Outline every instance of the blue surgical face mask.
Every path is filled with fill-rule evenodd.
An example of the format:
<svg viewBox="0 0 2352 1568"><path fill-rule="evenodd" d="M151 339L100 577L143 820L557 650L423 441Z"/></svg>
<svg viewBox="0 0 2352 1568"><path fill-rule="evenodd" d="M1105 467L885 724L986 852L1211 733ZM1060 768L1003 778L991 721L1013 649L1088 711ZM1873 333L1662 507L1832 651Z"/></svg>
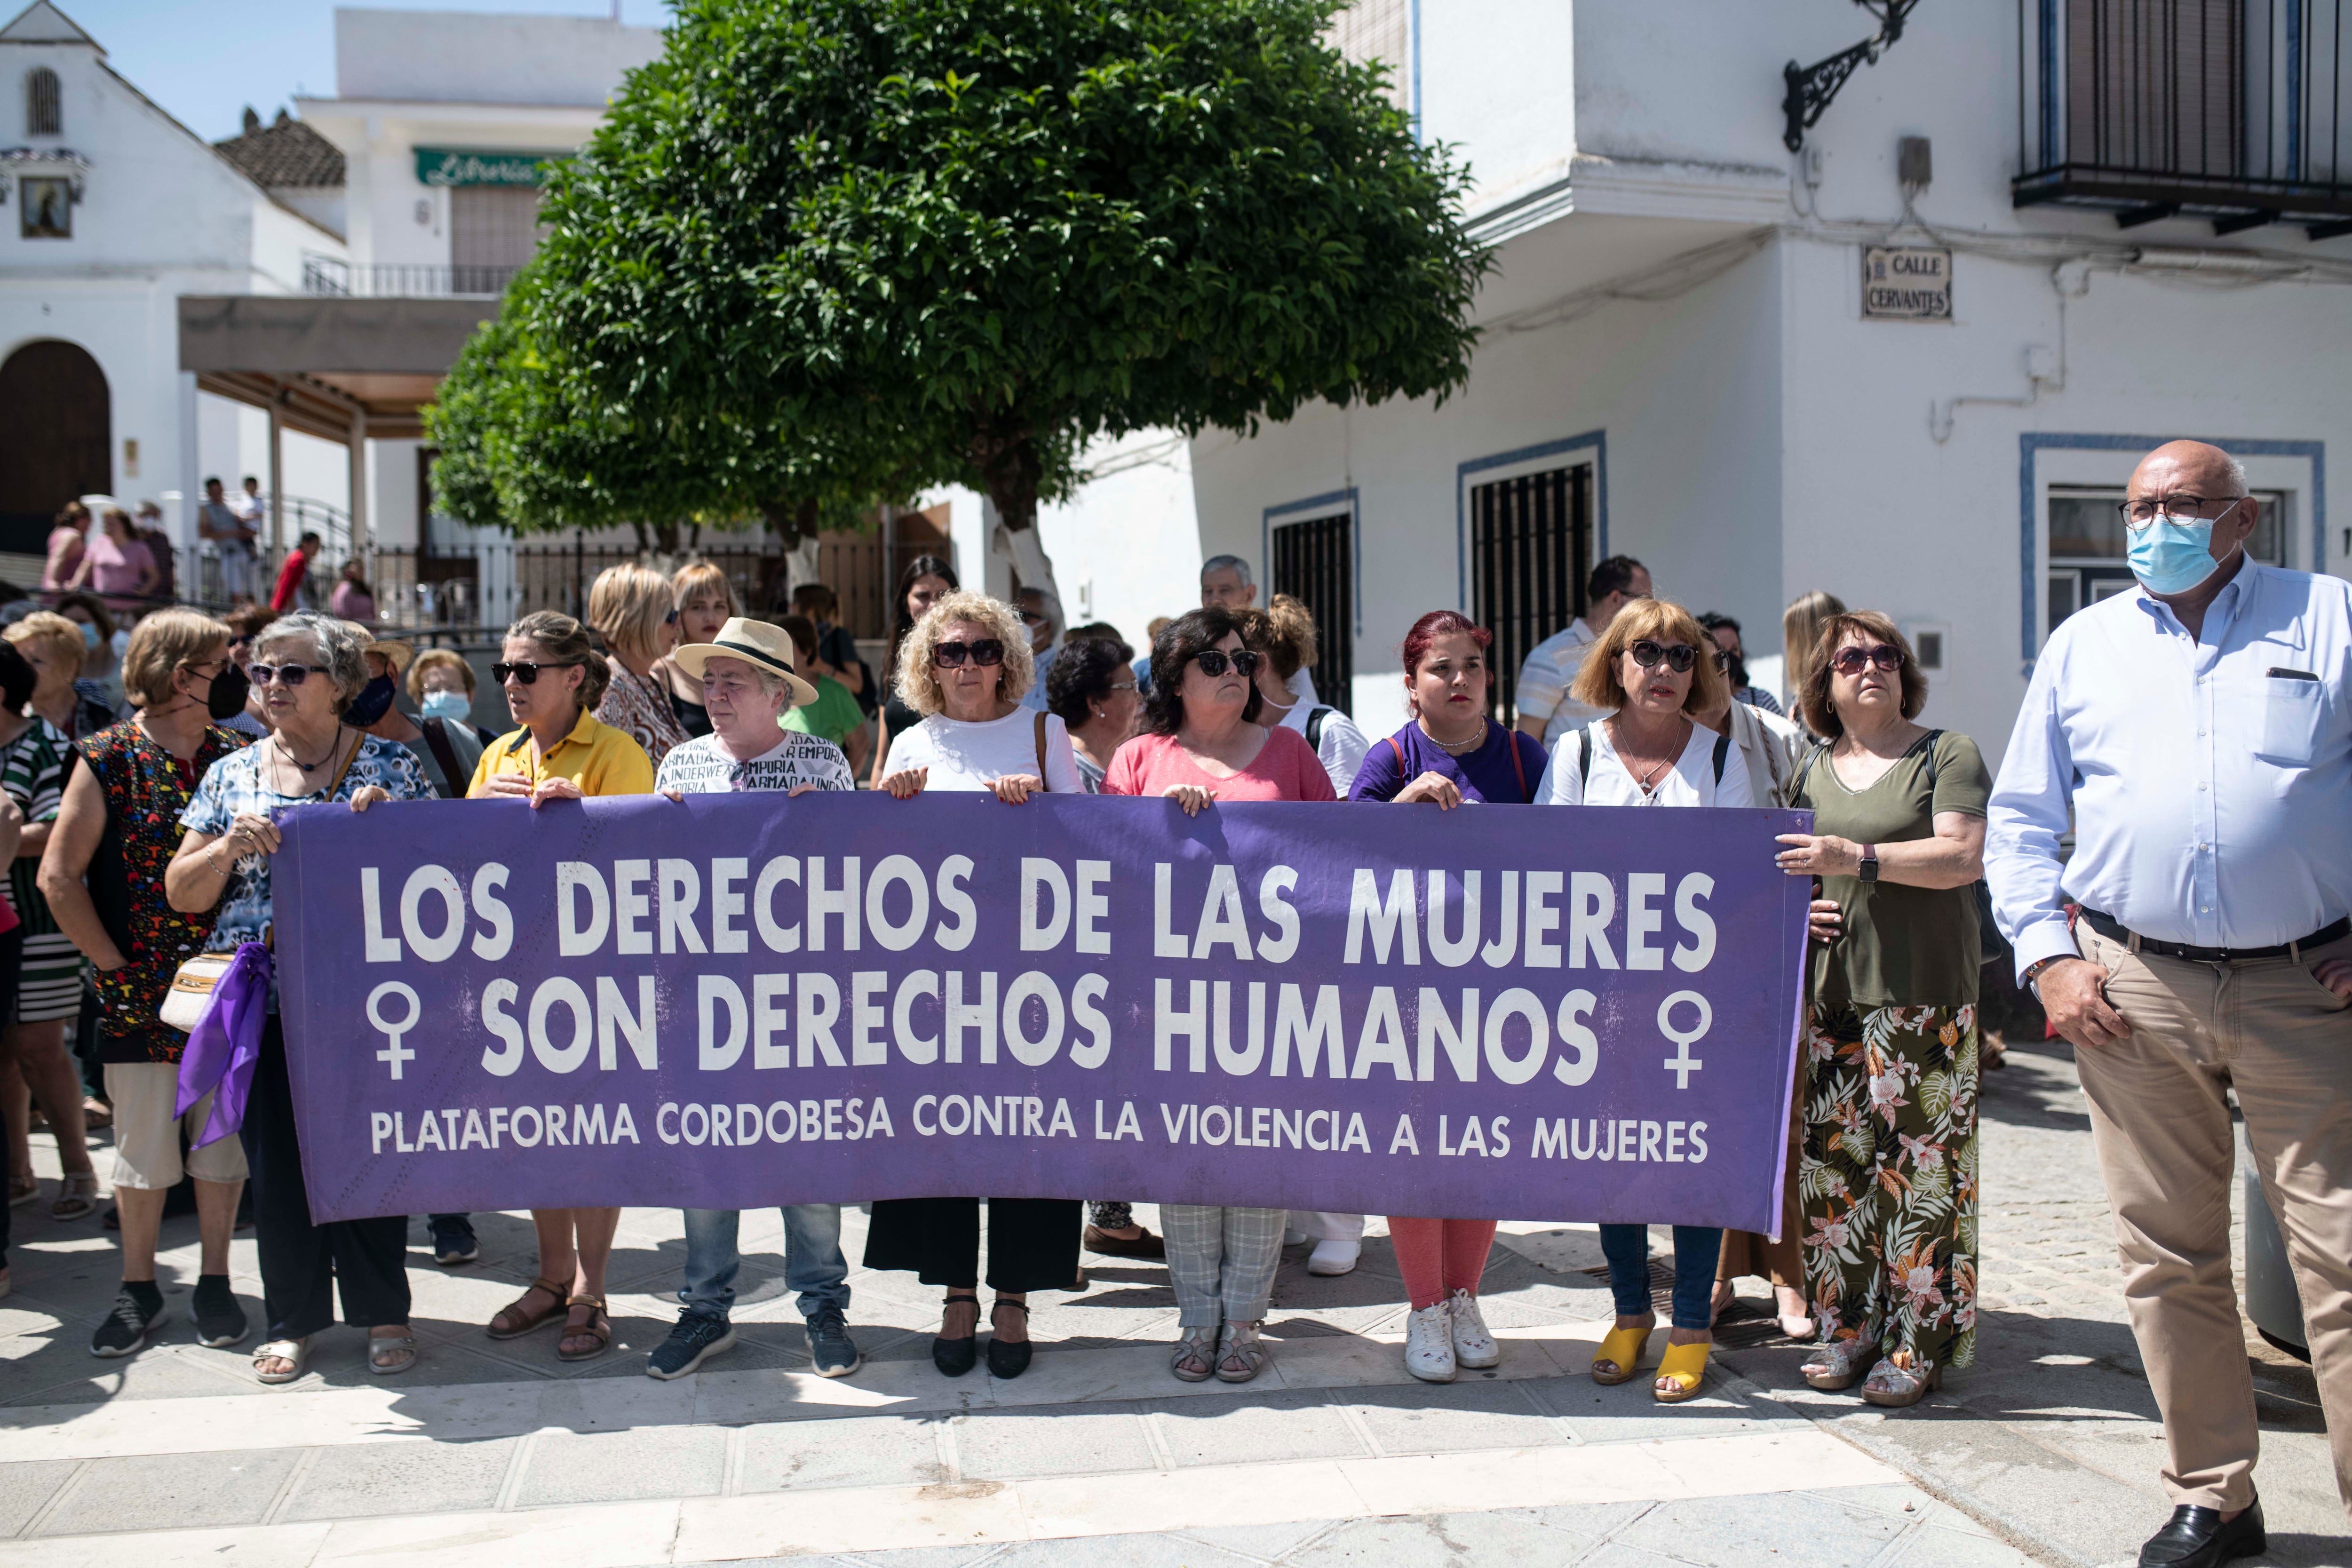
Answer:
<svg viewBox="0 0 2352 1568"><path fill-rule="evenodd" d="M2147 527L2128 531L2127 562L2136 578L2152 593L2168 595L2185 594L2200 586L2222 565L2210 555L2211 532L2218 522L2239 504L2234 500L2217 518L2177 520L2160 511Z"/></svg>
<svg viewBox="0 0 2352 1568"><path fill-rule="evenodd" d="M87 649L96 649L100 644L100 635L98 627L92 623L79 623L83 640Z"/></svg>
<svg viewBox="0 0 2352 1568"><path fill-rule="evenodd" d="M471 700L463 691L436 690L425 694L420 706L424 717L441 720L446 722L463 722L469 719Z"/></svg>

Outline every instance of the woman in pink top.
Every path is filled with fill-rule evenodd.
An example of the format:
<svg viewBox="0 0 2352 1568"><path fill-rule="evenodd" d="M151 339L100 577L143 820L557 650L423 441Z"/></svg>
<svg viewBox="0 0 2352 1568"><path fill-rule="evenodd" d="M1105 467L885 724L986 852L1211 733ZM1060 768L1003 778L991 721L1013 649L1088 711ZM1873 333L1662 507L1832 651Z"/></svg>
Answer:
<svg viewBox="0 0 2352 1568"><path fill-rule="evenodd" d="M1153 647L1144 731L1116 752L1101 789L1105 795L1162 796L1175 801L1189 816L1215 801L1333 801L1333 785L1314 750L1293 729L1260 727L1261 697L1254 678L1260 655L1244 647L1239 622L1220 608L1205 608L1179 617L1161 633ZM1260 1336L1278 1265L1287 1208L1162 1204L1166 1259L1178 1300L1180 1336L1171 1357L1171 1371L1180 1380L1245 1383L1258 1374L1267 1359Z"/></svg>
<svg viewBox="0 0 2352 1568"><path fill-rule="evenodd" d="M57 514L47 543L47 554L41 586L46 593L64 592L74 580L85 555L89 515L84 504L77 500L69 502Z"/></svg>
<svg viewBox="0 0 2352 1568"><path fill-rule="evenodd" d="M152 552L133 534L131 515L116 507L106 510L102 531L89 543L68 585L74 589L92 588L118 613L141 607L140 602L153 594L157 574Z"/></svg>

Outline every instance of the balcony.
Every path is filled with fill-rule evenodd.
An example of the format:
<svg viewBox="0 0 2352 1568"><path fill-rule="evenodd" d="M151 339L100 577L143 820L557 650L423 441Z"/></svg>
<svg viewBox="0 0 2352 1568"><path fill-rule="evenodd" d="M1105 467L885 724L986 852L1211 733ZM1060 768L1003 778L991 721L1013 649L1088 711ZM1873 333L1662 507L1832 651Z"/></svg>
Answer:
<svg viewBox="0 0 2352 1568"><path fill-rule="evenodd" d="M358 298L474 299L500 297L519 268L511 266L412 264L354 265L337 258L315 255L303 258L301 292L306 296Z"/></svg>
<svg viewBox="0 0 2352 1568"><path fill-rule="evenodd" d="M2207 217L2220 236L2283 222L2302 225L2315 240L2352 234L2352 132L2344 120L2347 49L2343 0L2018 0L2020 173L2013 182L2014 205L2059 205L2111 211L2124 228L2174 216Z"/></svg>

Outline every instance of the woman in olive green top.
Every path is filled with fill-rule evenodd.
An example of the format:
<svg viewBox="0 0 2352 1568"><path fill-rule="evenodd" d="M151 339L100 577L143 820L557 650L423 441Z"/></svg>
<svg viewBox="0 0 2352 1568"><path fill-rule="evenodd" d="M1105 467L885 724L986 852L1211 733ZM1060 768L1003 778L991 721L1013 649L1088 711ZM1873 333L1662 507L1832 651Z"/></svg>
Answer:
<svg viewBox="0 0 2352 1568"><path fill-rule="evenodd" d="M1981 953L1977 894L1990 784L1979 749L1968 737L1915 724L1927 688L1906 640L1883 615L1851 612L1824 624L1801 698L1806 725L1825 739L1799 767L1790 805L1815 812L1815 834L1783 836L1778 861L1787 873L1822 879L1811 922L1817 942L1805 1041L1804 1147L1801 1163L1805 1276L1822 1343L1802 1370L1813 1387L1843 1390L1862 1377L1864 1397L1875 1405L1907 1406L1974 1356L1978 1192L1976 1001Z"/></svg>

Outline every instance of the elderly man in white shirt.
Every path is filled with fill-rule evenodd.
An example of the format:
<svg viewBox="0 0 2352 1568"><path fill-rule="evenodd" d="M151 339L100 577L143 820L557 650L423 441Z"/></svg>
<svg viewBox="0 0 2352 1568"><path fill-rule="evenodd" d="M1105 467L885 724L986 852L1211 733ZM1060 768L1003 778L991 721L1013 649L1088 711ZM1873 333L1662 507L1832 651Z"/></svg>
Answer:
<svg viewBox="0 0 2352 1568"><path fill-rule="evenodd" d="M2165 1423L2172 1520L2142 1549L2142 1568L2205 1568L2266 1549L2253 1480L2258 1421L2232 1279L2230 1226L2233 1089L2266 1195L2286 1235L2341 1496L2352 1504L2352 584L2262 565L2244 554L2261 511L2239 464L2216 447L2185 440L2158 447L2134 472L2124 505L2130 564L2143 589L2091 605L2055 627L2037 663L1990 805L1985 862L2000 922L2057 1030L2073 1043L2124 1261L2129 1317ZM2077 844L2070 860L2058 848L2071 818Z"/></svg>
<svg viewBox="0 0 2352 1568"><path fill-rule="evenodd" d="M1630 556L1619 555L1606 558L1592 568L1586 585L1587 608L1582 616L1572 619L1563 630L1538 644L1524 658L1514 693L1517 728L1552 749L1563 734L1604 715L1568 697L1587 650L1626 604L1652 597L1653 584L1648 569Z"/></svg>

